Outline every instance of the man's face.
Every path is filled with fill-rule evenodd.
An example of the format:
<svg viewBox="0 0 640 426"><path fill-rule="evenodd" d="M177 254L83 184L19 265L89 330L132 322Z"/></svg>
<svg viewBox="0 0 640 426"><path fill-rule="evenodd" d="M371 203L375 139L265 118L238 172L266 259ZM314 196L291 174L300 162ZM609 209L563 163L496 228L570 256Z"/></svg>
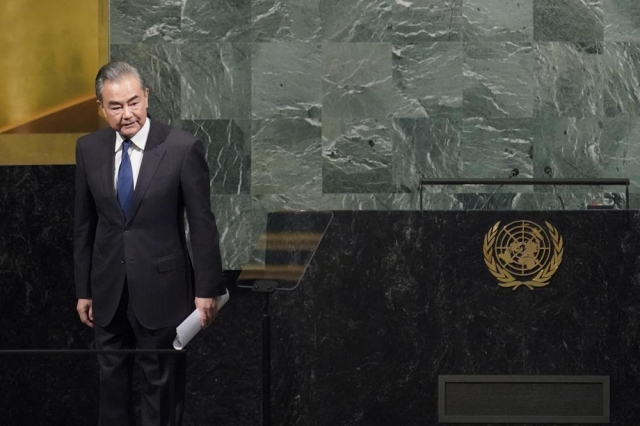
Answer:
<svg viewBox="0 0 640 426"><path fill-rule="evenodd" d="M102 100L98 102L111 128L119 132L123 138L129 139L138 133L138 132L146 122L148 102L148 89L143 89L140 83L136 77L132 75L126 75L115 81L106 81L103 87L102 96Z"/></svg>

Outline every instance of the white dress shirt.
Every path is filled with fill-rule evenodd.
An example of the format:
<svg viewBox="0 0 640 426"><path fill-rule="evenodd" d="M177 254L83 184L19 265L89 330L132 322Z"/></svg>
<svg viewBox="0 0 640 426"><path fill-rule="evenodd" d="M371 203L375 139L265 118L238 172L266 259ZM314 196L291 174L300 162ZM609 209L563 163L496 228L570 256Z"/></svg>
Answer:
<svg viewBox="0 0 640 426"><path fill-rule="evenodd" d="M132 143L129 148L128 152L132 168L134 187L135 188L142 160L148 137L150 126L150 120L147 116L145 123L138 133L130 139ZM124 138L116 131L115 152L114 183L114 187L117 192L117 184L118 174L122 158L122 150Z"/></svg>

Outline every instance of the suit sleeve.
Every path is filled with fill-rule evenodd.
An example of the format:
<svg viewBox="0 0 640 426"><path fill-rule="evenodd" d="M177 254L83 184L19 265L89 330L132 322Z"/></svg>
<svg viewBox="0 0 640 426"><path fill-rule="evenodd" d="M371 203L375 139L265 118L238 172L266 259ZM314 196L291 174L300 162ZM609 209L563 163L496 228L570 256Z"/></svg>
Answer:
<svg viewBox="0 0 640 426"><path fill-rule="evenodd" d="M94 200L89 188L83 156L79 141L76 146L76 166L74 220L74 272L77 298L91 298L91 268L93 253L93 248L98 217Z"/></svg>
<svg viewBox="0 0 640 426"><path fill-rule="evenodd" d="M219 236L215 219L210 206L210 193L209 172L204 153L204 145L198 140L188 147L182 167L181 174L181 183L189 226L189 231L191 242L194 272L195 288L195 296L202 298L212 298L225 293L223 281Z"/></svg>

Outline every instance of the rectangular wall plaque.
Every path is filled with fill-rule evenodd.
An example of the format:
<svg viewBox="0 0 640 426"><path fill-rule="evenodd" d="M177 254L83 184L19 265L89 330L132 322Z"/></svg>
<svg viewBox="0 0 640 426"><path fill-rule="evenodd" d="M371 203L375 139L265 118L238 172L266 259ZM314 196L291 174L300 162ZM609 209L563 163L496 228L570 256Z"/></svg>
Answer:
<svg viewBox="0 0 640 426"><path fill-rule="evenodd" d="M438 403L439 423L595 423L606 424L610 422L610 389L609 376L575 376L461 375L439 375Z"/></svg>

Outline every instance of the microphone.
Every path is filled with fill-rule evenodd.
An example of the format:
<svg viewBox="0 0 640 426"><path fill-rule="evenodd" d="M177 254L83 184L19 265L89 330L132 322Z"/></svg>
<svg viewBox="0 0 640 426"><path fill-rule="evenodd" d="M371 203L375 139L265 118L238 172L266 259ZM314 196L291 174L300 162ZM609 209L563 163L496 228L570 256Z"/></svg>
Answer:
<svg viewBox="0 0 640 426"><path fill-rule="evenodd" d="M504 184L500 184L497 189L490 194L486 201L481 209L481 210L485 210L493 196L504 186ZM519 169L517 168L513 168L509 173L509 178L517 177L516 176L520 174L519 173Z"/></svg>
<svg viewBox="0 0 640 426"><path fill-rule="evenodd" d="M565 205L563 200L561 196L558 194L556 186L552 184L552 187L554 191L554 194L556 197L560 202L562 210L565 210ZM550 166L545 166L544 171L544 173L552 179L553 177L553 171Z"/></svg>

